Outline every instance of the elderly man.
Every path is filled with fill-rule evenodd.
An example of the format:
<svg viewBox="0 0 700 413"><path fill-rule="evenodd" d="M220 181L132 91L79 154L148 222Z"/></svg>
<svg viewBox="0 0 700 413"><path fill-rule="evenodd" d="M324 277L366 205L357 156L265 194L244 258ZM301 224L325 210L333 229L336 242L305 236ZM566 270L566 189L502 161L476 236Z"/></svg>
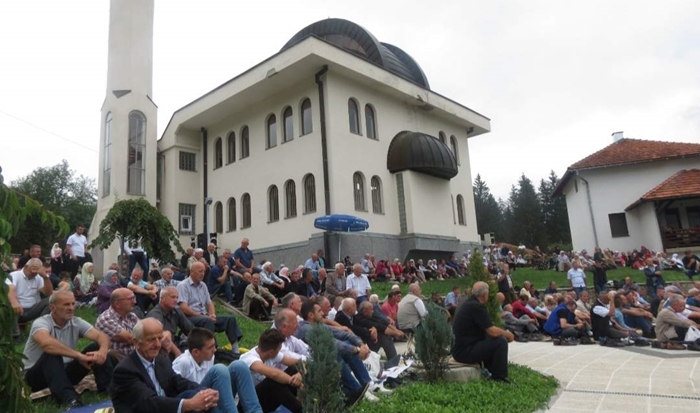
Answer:
<svg viewBox="0 0 700 413"><path fill-rule="evenodd" d="M177 286L179 297L179 305L181 310L190 320L195 326L205 328L215 332L225 332L232 346L233 352L238 353L238 341L242 338L242 334L238 326L234 316L219 316L217 317L214 304L209 295L206 285L202 282L204 277L205 269L205 265L200 262L195 262L190 269L190 276Z"/></svg>
<svg viewBox="0 0 700 413"><path fill-rule="evenodd" d="M193 256L194 252L194 248L192 247L187 247L186 250L185 254L183 254L180 260L180 268L184 270L188 270L189 268L188 261L189 263L189 258Z"/></svg>
<svg viewBox="0 0 700 413"><path fill-rule="evenodd" d="M375 352L382 348L388 360L395 358L397 353L394 343L393 338L402 339L404 334L389 323L383 321L378 317L374 315L374 310L373 305L369 302L364 302L360 304L359 310L353 318L352 324L358 328L362 328L370 332L370 339L372 330L376 332L376 340L368 340L360 336L368 345Z"/></svg>
<svg viewBox="0 0 700 413"><path fill-rule="evenodd" d="M641 306L636 303L636 294L634 290L630 290L625 293L620 295L622 305L620 309L623 315L624 321L626 325L634 329L641 329L643 332L643 337L649 338L653 338L653 331L652 322L654 317L651 312L646 310Z"/></svg>
<svg viewBox="0 0 700 413"><path fill-rule="evenodd" d="M408 294L402 298L398 305L397 320L399 329L405 331L414 329L421 323L422 319L426 317L428 313L424 303L420 297L421 293L421 289L418 283L409 284Z"/></svg>
<svg viewBox="0 0 700 413"><path fill-rule="evenodd" d="M347 289L353 289L357 292L357 296L356 300L358 305L363 302L368 300L368 298L371 293L371 286L367 275L362 273L362 268L360 264L353 264L353 273L347 277Z"/></svg>
<svg viewBox="0 0 700 413"><path fill-rule="evenodd" d="M581 263L578 259L574 259L572 263L572 268L568 270L567 274L567 278L569 282L570 288L571 286L576 293L577 297L583 291L587 289L587 285L585 272L582 268Z"/></svg>
<svg viewBox="0 0 700 413"><path fill-rule="evenodd" d="M156 319L161 323L164 329L164 337L170 335L170 340L174 345L170 347L165 339L161 346L167 347L167 351L176 357L180 355L179 345L181 344L180 335L189 335L194 326L178 306L179 293L176 287L169 286L162 289L160 295L160 302L148 313L147 317ZM178 328L180 332L178 336Z"/></svg>
<svg viewBox="0 0 700 413"><path fill-rule="evenodd" d="M53 285L50 281L49 277L43 264L39 258L30 258L22 269L10 273L5 283L9 285L8 300L16 316L12 334L15 342L21 341L19 323L26 323L39 317L46 312L49 299L53 292ZM41 299L40 292L44 294L45 298Z"/></svg>
<svg viewBox="0 0 700 413"><path fill-rule="evenodd" d="M175 287L181 282L172 278L174 274L172 269L166 266L161 272L161 278L154 282L153 284L157 289L161 290L166 287Z"/></svg>
<svg viewBox="0 0 700 413"><path fill-rule="evenodd" d="M647 291L655 291L656 288L660 286L663 287L665 284L660 267L656 266L651 258L647 258L645 261L646 265L643 270L646 278Z"/></svg>
<svg viewBox="0 0 700 413"><path fill-rule="evenodd" d="M685 303L682 296L673 293L668 300L669 305L660 310L657 317L655 330L660 348L672 350L682 350L686 347L679 343L672 342L678 340L683 340L688 328L693 327L698 328L697 324L684 316L685 307Z"/></svg>
<svg viewBox="0 0 700 413"><path fill-rule="evenodd" d="M138 322L133 330L136 351L121 361L114 370L110 391L110 395L116 412L135 413L176 413L208 411L218 413L219 391L202 388L199 384L184 378L174 372L169 358L160 353L163 336L163 327L156 319L147 318Z"/></svg>
<svg viewBox="0 0 700 413"><path fill-rule="evenodd" d="M193 256L191 256L188 260L187 267L188 271L191 271L191 268L194 263L199 262L205 265L205 268L208 269L209 265L207 261L203 258L203 253L204 253L203 249L199 248L198 248L194 250Z"/></svg>
<svg viewBox="0 0 700 413"><path fill-rule="evenodd" d="M251 283L246 287L243 300L242 309L243 312L254 320L269 321L272 307L278 305L277 299L265 288L260 285L260 274L255 273L251 277Z"/></svg>
<svg viewBox="0 0 700 413"><path fill-rule="evenodd" d="M637 283L633 282L633 281L630 277L626 277L624 280L624 284L622 288L626 294L628 292L631 290L637 292L639 292L640 287Z"/></svg>
<svg viewBox="0 0 700 413"><path fill-rule="evenodd" d="M348 288L347 285L346 271L343 263L336 263L334 272L328 278L326 291L327 295L333 296L337 296L346 297Z"/></svg>
<svg viewBox="0 0 700 413"><path fill-rule="evenodd" d="M32 325L29 338L24 350L24 378L34 392L49 387L54 398L71 409L82 406L73 386L78 383L92 370L94 373L98 391L107 392L112 373L112 364L107 357L109 346L109 338L79 317L75 317L75 296L69 291L56 291L49 299L50 314L37 318ZM94 342L86 347L82 352L76 351L77 340L84 337Z"/></svg>
<svg viewBox="0 0 700 413"><path fill-rule="evenodd" d="M591 322L593 335L595 339L605 343L606 345L619 346L617 340L627 338L628 334L620 330L615 328L611 322L611 318L615 316L615 308L614 299L616 294L613 290L609 292L601 292L591 310Z"/></svg>
<svg viewBox="0 0 700 413"><path fill-rule="evenodd" d="M213 243L209 243L207 247L207 250L203 252L203 259L205 260L209 267L213 267L219 263L219 257L216 250L217 246Z"/></svg>
<svg viewBox="0 0 700 413"><path fill-rule="evenodd" d="M453 331L455 335L455 340L452 350L452 354L456 361L463 363L475 364L484 363L485 368L490 371L492 380L508 382L508 343L513 341L514 336L511 332L494 326L484 304L488 301L489 293L489 284L482 282L476 282L472 289L473 296L466 301L458 310L453 321Z"/></svg>
<svg viewBox="0 0 700 413"><path fill-rule="evenodd" d="M305 262L304 267L312 270L314 278L315 277L316 277L320 268L319 259L318 254L315 253Z"/></svg>
<svg viewBox="0 0 700 413"><path fill-rule="evenodd" d="M318 273L318 277L313 281L313 287L318 295L325 295L327 286L327 272L325 268L321 268Z"/></svg>
<svg viewBox="0 0 700 413"><path fill-rule="evenodd" d="M142 312L142 317L147 312L149 307L157 303L158 295L158 287L143 280L144 271L139 268L135 268L131 273L131 278L127 285L128 289L134 292L137 304Z"/></svg>
<svg viewBox="0 0 700 413"><path fill-rule="evenodd" d="M314 286L314 275L313 271L309 268L304 268L302 271L302 277L300 282L297 288L297 293L300 295L310 299L317 296L318 294Z"/></svg>
<svg viewBox="0 0 700 413"><path fill-rule="evenodd" d="M274 272L275 268L271 262L268 261L263 264L262 269L260 273L262 286L268 289L271 293L277 297L282 297L285 293L285 282L278 276Z"/></svg>
<svg viewBox="0 0 700 413"><path fill-rule="evenodd" d="M259 272L255 267L254 256L252 251L248 248L249 244L249 240L247 238L243 238L241 242L241 246L235 250L233 256L235 264L235 270L241 273L246 272L250 272L251 274L255 272Z"/></svg>
<svg viewBox="0 0 700 413"><path fill-rule="evenodd" d="M185 379L198 383L203 387L217 390L219 394L218 407L222 412L238 412L235 398L238 394L242 412L263 413L253 384L252 377L247 365L242 361L238 360L234 361L227 367L222 364L214 364L214 355L216 351L216 344L214 334L207 329L195 328L188 337L187 341L188 349L174 360L172 366L174 371Z"/></svg>
<svg viewBox="0 0 700 413"><path fill-rule="evenodd" d="M518 295L526 295L528 296L528 300L532 297L531 290L531 282L529 281L525 281L523 284L523 286L520 291Z"/></svg>
<svg viewBox="0 0 700 413"><path fill-rule="evenodd" d="M233 303L233 297L232 284L229 275L229 268L225 256L219 256L216 264L212 266L208 274L206 283L210 294L213 296L223 296L227 303Z"/></svg>
<svg viewBox="0 0 700 413"><path fill-rule="evenodd" d="M115 289L110 298L110 307L99 316L94 327L106 334L110 338L111 346L110 355L117 362L134 351L132 331L138 320L137 316L132 312L136 299L135 295L131 290L124 288Z"/></svg>

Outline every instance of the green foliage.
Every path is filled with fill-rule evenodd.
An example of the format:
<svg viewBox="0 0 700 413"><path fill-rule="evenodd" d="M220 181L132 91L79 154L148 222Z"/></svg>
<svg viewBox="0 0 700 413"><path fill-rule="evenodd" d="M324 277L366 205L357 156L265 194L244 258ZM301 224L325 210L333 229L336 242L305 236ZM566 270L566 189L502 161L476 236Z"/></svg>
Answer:
<svg viewBox="0 0 700 413"><path fill-rule="evenodd" d="M429 383L434 383L444 379L448 367L448 363L450 356L450 350L454 342L454 337L451 326L447 320L446 314L444 309L431 302L426 305L428 313L415 332L415 347L417 358L422 363L425 373L425 378Z"/></svg>
<svg viewBox="0 0 700 413"><path fill-rule="evenodd" d="M530 248L542 244L545 240L545 234L542 222L541 210L539 200L531 180L522 174L518 182L518 188L511 192L509 202L512 212L512 218L509 224L511 232L511 241L518 244L523 244Z"/></svg>
<svg viewBox="0 0 700 413"><path fill-rule="evenodd" d="M566 200L564 196L553 197L554 190L558 181L556 173L552 170L547 180L542 179L540 183L538 198L540 203L546 237L548 243L571 244L571 237Z"/></svg>
<svg viewBox="0 0 700 413"><path fill-rule="evenodd" d="M90 248L97 246L103 249L108 248L116 239L122 246L125 238L135 242L141 238L143 248L150 257L159 259L168 262L174 262L176 258L170 245L173 244L183 254L184 250L179 241L178 234L168 219L153 206L144 199L131 199L116 202L100 225L99 234L91 243Z"/></svg>
<svg viewBox="0 0 700 413"><path fill-rule="evenodd" d="M476 380L465 383L441 383L433 384L416 382L397 388L392 395L382 397L378 403L364 402L352 409L353 413L386 413L390 412L413 413L455 413L472 412L487 413L520 412L524 413L544 409L555 392L558 385L556 379L542 375L526 367L510 364L509 369L509 377L517 386L510 386L487 380Z"/></svg>
<svg viewBox="0 0 700 413"><path fill-rule="evenodd" d="M475 209L477 224L477 230L479 234L490 233L495 233L496 237L500 238L504 235L502 226L503 222L502 212L498 205L498 203L494 197L490 192L490 190L485 181L484 182L478 173L473 185Z"/></svg>
<svg viewBox="0 0 700 413"><path fill-rule="evenodd" d="M501 327L503 326L503 322L500 316L501 309L496 299L497 290L497 286L490 273L487 272L484 267L482 258L479 250L475 249L472 253L468 268L469 269L470 279L473 283L480 281L488 283L490 287L489 290L489 299L485 304L488 312L492 319L492 323L496 326Z"/></svg>
<svg viewBox="0 0 700 413"><path fill-rule="evenodd" d="M311 355L305 366L300 362L298 371L302 372L303 386L299 392L304 412L313 413L336 413L344 410L345 403L342 396L340 380L340 366L337 360L337 353L331 333L321 324L317 324L310 331L308 337L308 343Z"/></svg>
<svg viewBox="0 0 700 413"><path fill-rule="evenodd" d="M29 400L21 395L28 394L29 390L24 381L22 372L23 366L22 353L17 351L12 338L12 327L14 323L15 314L9 302L8 295L9 287L4 283L8 275L4 266L0 265L0 353L4 361L0 364L0 400L4 400L3 411L14 412L30 412L34 410ZM59 234L67 234L69 230L68 225L63 218L45 210L37 201L6 186L0 169L0 263L8 263L12 247L9 241L16 235L18 230L30 215L39 216L44 227L55 231Z"/></svg>
<svg viewBox="0 0 700 413"><path fill-rule="evenodd" d="M53 166L36 168L32 173L13 182L11 186L14 190L30 197L41 205L42 210L28 213L23 223L10 241L14 251L18 252L34 244L42 246L44 251L48 250L57 239L56 231L45 223L45 211L58 215L63 216L71 229L82 223L88 229L96 210L97 202L97 191L94 179L76 175L75 171L70 169L67 160Z"/></svg>

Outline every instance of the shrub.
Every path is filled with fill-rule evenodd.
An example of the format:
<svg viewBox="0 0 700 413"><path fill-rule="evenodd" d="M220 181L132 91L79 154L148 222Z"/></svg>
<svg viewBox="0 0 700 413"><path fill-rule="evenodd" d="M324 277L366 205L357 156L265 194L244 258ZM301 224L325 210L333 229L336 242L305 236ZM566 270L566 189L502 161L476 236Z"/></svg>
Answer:
<svg viewBox="0 0 700 413"><path fill-rule="evenodd" d="M426 306L428 314L416 330L415 335L415 345L416 355L422 364L425 370L425 377L428 382L436 382L444 378L448 365L448 360L450 356L450 350L454 341L454 337L451 326L448 322L444 309L432 303L428 303Z"/></svg>
<svg viewBox="0 0 700 413"><path fill-rule="evenodd" d="M340 377L340 365L337 360L337 352L332 335L321 325L315 325L308 335L308 344L310 348L311 358L306 362L305 366L300 363L299 370L302 374L303 382L303 387L299 392L304 412L313 413L334 413L344 411L345 405L341 390Z"/></svg>
<svg viewBox="0 0 700 413"><path fill-rule="evenodd" d="M469 264L469 273L473 283L480 281L488 283L490 287L489 290L489 298L485 305L490 316L491 316L493 325L500 327L502 327L503 323L500 315L501 311L500 306L496 298L496 295L498 291L497 285L489 272L485 270L481 254L478 249L476 249L472 254Z"/></svg>

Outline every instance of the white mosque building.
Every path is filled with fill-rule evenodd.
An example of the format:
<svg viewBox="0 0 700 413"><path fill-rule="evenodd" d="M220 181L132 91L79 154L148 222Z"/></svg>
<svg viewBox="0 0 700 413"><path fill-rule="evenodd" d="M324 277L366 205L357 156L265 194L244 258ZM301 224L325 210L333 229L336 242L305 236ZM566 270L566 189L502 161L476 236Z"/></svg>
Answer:
<svg viewBox="0 0 700 413"><path fill-rule="evenodd" d="M215 234L220 247L237 248L242 238L248 238L257 258L292 264L302 262L316 249L324 249L332 262L349 254L355 262L367 251L386 259L413 257L446 257L478 243L467 139L490 131L490 119L430 89L429 81L416 61L399 47L378 41L371 33L351 21L330 18L306 26L283 45L279 52L175 112L160 139L156 138L156 107L152 99L152 44L154 0L111 0L107 97L103 105L98 210L91 228L96 232L102 219L117 200L143 196L169 218L180 234L182 245L189 245L197 234ZM329 234L314 228L314 218L331 214L351 214L369 221L368 232ZM117 246L104 251L102 266L117 259Z"/></svg>

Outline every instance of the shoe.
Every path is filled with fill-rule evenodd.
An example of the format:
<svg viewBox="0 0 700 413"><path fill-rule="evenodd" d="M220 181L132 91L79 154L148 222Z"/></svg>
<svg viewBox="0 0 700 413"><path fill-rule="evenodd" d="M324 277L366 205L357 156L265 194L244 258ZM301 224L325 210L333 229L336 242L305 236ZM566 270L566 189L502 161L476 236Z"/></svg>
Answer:
<svg viewBox="0 0 700 413"><path fill-rule="evenodd" d="M557 338L553 338L552 341L552 342L554 346L558 346L561 345L561 339Z"/></svg>
<svg viewBox="0 0 700 413"><path fill-rule="evenodd" d="M347 407L351 407L356 405L359 401L361 401L366 393L370 386L370 383L367 383L364 387L349 396L346 402Z"/></svg>
<svg viewBox="0 0 700 413"><path fill-rule="evenodd" d="M67 409L69 410L76 409L84 406L83 405L78 399L72 399L74 400L70 400L67 404Z"/></svg>
<svg viewBox="0 0 700 413"><path fill-rule="evenodd" d="M528 338L527 338L523 335L516 335L515 340L516 342L520 342L525 343L529 342Z"/></svg>
<svg viewBox="0 0 700 413"><path fill-rule="evenodd" d="M622 341L618 340L616 340L608 339L605 343L604 345L608 347L624 347L625 345Z"/></svg>
<svg viewBox="0 0 700 413"><path fill-rule="evenodd" d="M647 340L641 339L637 339L635 340L634 341L634 345L638 347L643 347L650 346L650 342Z"/></svg>
<svg viewBox="0 0 700 413"><path fill-rule="evenodd" d="M676 343L670 342L664 342L666 343L661 343L661 347L662 349L673 350L685 350L686 348L684 345Z"/></svg>
<svg viewBox="0 0 700 413"><path fill-rule="evenodd" d="M368 401L374 403L379 402L380 399L371 392L368 392L364 393L364 398Z"/></svg>
<svg viewBox="0 0 700 413"><path fill-rule="evenodd" d="M580 344L585 345L590 345L595 344L595 340L594 342L590 337L586 336L585 336L580 339Z"/></svg>
<svg viewBox="0 0 700 413"><path fill-rule="evenodd" d="M375 384L370 388L372 388L372 392L382 394L391 394L394 392L393 391L384 387L383 384Z"/></svg>
<svg viewBox="0 0 700 413"><path fill-rule="evenodd" d="M568 338L569 339L565 339L561 340L561 345L564 346L574 346L580 344L579 340Z"/></svg>

